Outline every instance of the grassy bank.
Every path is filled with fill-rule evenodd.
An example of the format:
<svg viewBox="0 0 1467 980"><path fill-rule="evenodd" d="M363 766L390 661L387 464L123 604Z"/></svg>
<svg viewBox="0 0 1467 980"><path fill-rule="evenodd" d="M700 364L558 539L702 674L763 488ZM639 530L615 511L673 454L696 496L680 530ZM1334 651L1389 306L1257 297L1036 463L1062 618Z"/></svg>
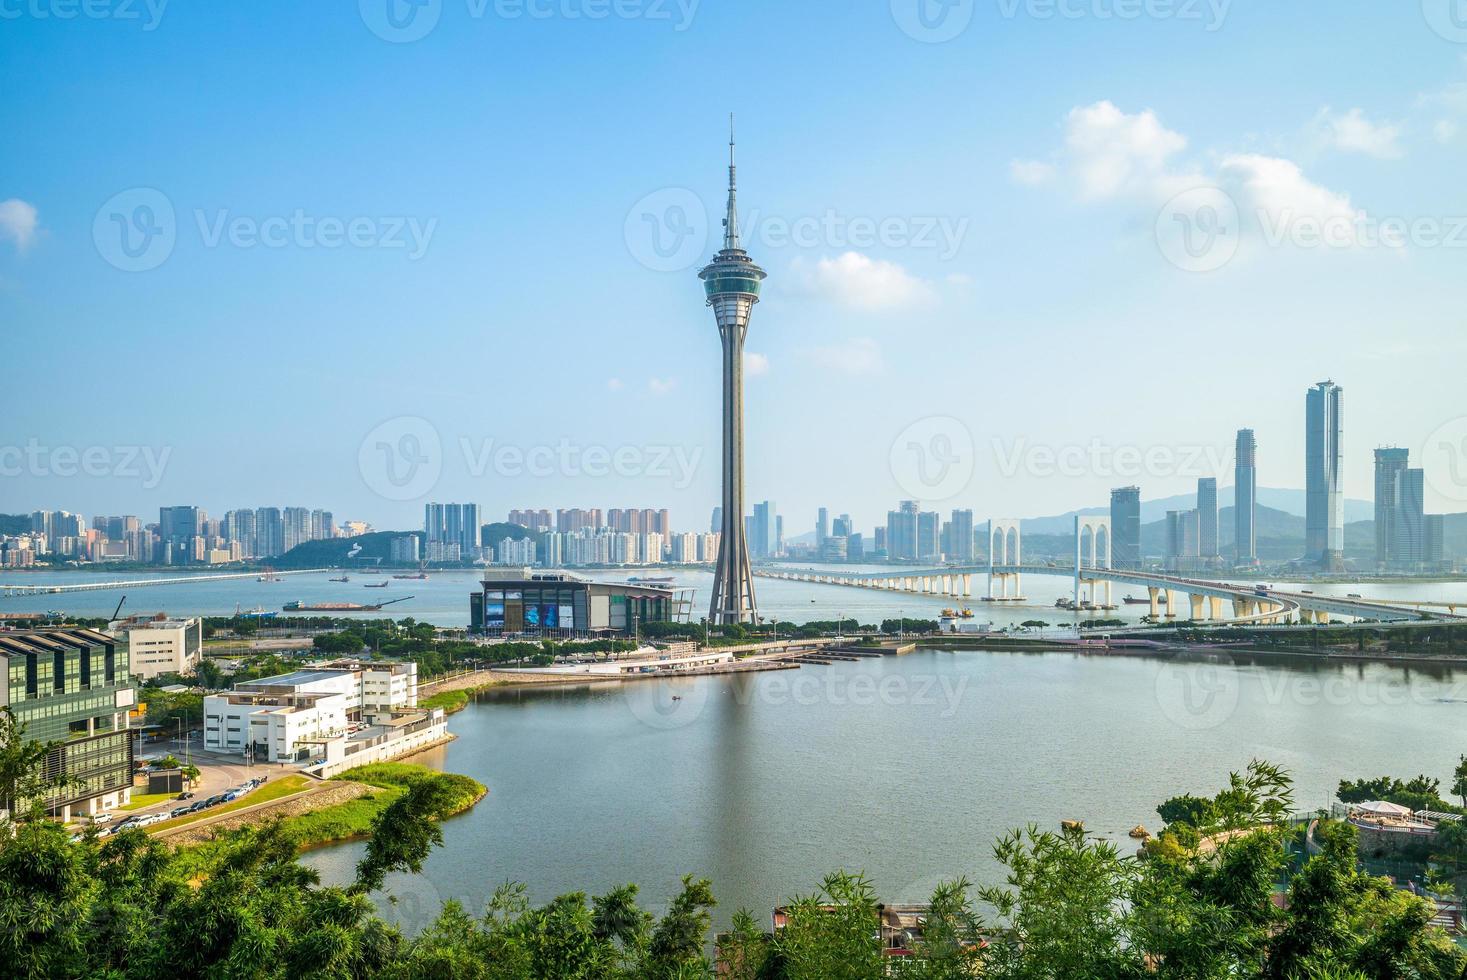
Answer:
<svg viewBox="0 0 1467 980"><path fill-rule="evenodd" d="M510 685L515 681L502 680L469 687L439 692L420 699L418 703L418 708L430 710L440 707L447 714L452 714L464 709L475 694L496 687Z"/></svg>
<svg viewBox="0 0 1467 980"><path fill-rule="evenodd" d="M354 768L336 777L334 781L356 782L371 787L371 791L354 799L320 809L281 818L282 829L299 851L330 843L362 837L370 833L373 820L418 781L433 780L450 788L449 803L435 817L440 820L462 813L477 803L487 792L487 788L470 777L433 770L415 764L388 762ZM181 847L177 859L189 868L204 868L221 848L221 841L215 840Z"/></svg>

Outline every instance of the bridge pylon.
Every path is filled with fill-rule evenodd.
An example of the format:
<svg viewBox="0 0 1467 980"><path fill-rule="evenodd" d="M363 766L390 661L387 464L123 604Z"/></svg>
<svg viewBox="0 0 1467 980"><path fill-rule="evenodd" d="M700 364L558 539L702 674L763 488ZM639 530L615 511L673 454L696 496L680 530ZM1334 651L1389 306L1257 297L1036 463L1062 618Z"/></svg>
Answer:
<svg viewBox="0 0 1467 980"><path fill-rule="evenodd" d="M988 583L988 593L984 601L1016 602L1023 601L1021 573L1007 570L1011 566L1015 567L1021 565L1021 523L1019 519L990 519L988 523L989 562ZM995 583L1000 587L1000 594L995 594ZM1011 583L1014 594L1010 595Z"/></svg>
<svg viewBox="0 0 1467 980"><path fill-rule="evenodd" d="M1076 515L1074 520L1075 534L1075 560L1073 584L1074 588L1073 601L1076 608L1080 607L1082 599L1082 570L1109 569L1111 565L1111 523L1109 517ZM1095 608L1108 609L1113 608L1112 583L1108 580L1091 576L1090 581L1090 601ZM1104 595L1103 602L1101 596L1102 586Z"/></svg>

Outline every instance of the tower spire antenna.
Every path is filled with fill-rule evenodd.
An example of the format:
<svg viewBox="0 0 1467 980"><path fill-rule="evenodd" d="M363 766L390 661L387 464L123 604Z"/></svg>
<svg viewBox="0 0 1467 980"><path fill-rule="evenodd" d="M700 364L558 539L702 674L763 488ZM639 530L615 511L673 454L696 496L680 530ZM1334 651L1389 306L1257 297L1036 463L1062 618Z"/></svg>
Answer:
<svg viewBox="0 0 1467 980"><path fill-rule="evenodd" d="M736 202L736 177L735 154L734 114L730 111L729 170L729 181L727 210L724 222L725 234L723 248L728 249L736 249L740 248L737 219Z"/></svg>

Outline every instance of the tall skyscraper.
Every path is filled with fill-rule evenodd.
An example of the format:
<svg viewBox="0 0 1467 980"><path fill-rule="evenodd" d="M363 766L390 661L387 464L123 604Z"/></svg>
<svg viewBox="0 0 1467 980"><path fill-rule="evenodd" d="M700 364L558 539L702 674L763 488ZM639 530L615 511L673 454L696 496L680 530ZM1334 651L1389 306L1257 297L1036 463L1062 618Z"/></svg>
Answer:
<svg viewBox="0 0 1467 980"><path fill-rule="evenodd" d="M1344 529L1343 463L1343 388L1328 380L1317 384L1307 392L1305 453L1306 457L1306 557L1328 570L1343 570Z"/></svg>
<svg viewBox="0 0 1467 980"><path fill-rule="evenodd" d="M941 537L941 521L939 513L922 511L917 514L917 557L921 560L936 560L942 553Z"/></svg>
<svg viewBox="0 0 1467 980"><path fill-rule="evenodd" d="M1257 481L1255 436L1253 429L1242 429L1237 432L1235 447L1234 552L1236 564L1254 564L1257 558L1256 518L1257 514Z"/></svg>
<svg viewBox="0 0 1467 980"><path fill-rule="evenodd" d="M888 512L885 534L885 543L889 558L896 560L915 560L918 556L918 521L919 505L917 501L901 501L898 510Z"/></svg>
<svg viewBox="0 0 1467 980"><path fill-rule="evenodd" d="M775 502L764 501L754 505L752 519L750 523L751 531L749 549L750 558L771 558L777 554L779 547L779 536L780 530Z"/></svg>
<svg viewBox="0 0 1467 980"><path fill-rule="evenodd" d="M828 509L825 507L820 507L817 512L816 535L816 540L817 554L823 550L824 543L829 534L829 526Z"/></svg>
<svg viewBox="0 0 1467 980"><path fill-rule="evenodd" d="M1198 479L1197 490L1198 528L1199 544L1198 552L1200 558L1210 562L1218 556L1218 520L1217 481L1215 477L1207 477Z"/></svg>
<svg viewBox="0 0 1467 980"><path fill-rule="evenodd" d="M722 420L722 521L719 555L715 569L709 620L715 624L757 621L757 608L747 542L744 535L743 466L743 347L753 306L757 303L765 271L756 265L740 245L736 206L736 174L731 116L729 150L728 189L723 248L698 274L705 287L706 304L714 309L722 346L723 387Z"/></svg>
<svg viewBox="0 0 1467 980"><path fill-rule="evenodd" d="M272 557L280 555L286 550L284 544L285 537L283 517L279 507L262 507L255 510L256 553L258 557Z"/></svg>
<svg viewBox="0 0 1467 980"><path fill-rule="evenodd" d="M961 562L972 562L974 558L974 542L973 511L969 509L954 509L951 514L949 542L949 559Z"/></svg>
<svg viewBox="0 0 1467 980"><path fill-rule="evenodd" d="M1136 486L1115 488L1111 491L1110 512L1112 535L1112 566L1119 569L1139 569L1141 565L1141 542L1140 489Z"/></svg>
<svg viewBox="0 0 1467 980"><path fill-rule="evenodd" d="M1409 461L1409 450L1395 447L1384 447L1374 450L1374 528L1376 565L1382 568L1397 556L1394 541L1396 527L1397 501L1396 497L1398 476L1407 469Z"/></svg>
<svg viewBox="0 0 1467 980"><path fill-rule="evenodd" d="M1169 567L1175 570L1189 570L1194 567L1199 557L1199 512L1194 509L1187 511L1168 511L1166 517L1167 541L1167 562Z"/></svg>
<svg viewBox="0 0 1467 980"><path fill-rule="evenodd" d="M1406 467L1397 473L1395 481L1391 560L1406 570L1415 570L1426 558L1426 535L1424 507L1424 469Z"/></svg>

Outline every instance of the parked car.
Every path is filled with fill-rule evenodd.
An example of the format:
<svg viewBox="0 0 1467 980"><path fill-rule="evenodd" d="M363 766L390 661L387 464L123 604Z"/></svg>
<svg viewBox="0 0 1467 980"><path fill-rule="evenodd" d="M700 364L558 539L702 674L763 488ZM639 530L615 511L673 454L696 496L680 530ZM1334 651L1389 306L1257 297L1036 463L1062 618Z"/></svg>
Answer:
<svg viewBox="0 0 1467 980"><path fill-rule="evenodd" d="M192 808L188 806L181 806L173 809L169 814L170 819L184 815L190 812Z"/></svg>
<svg viewBox="0 0 1467 980"><path fill-rule="evenodd" d="M195 797L195 793L191 791L180 792L177 799L182 800L190 800Z"/></svg>
<svg viewBox="0 0 1467 980"><path fill-rule="evenodd" d="M203 802L205 807L211 807L223 802L225 798L224 794L218 794L207 799Z"/></svg>

